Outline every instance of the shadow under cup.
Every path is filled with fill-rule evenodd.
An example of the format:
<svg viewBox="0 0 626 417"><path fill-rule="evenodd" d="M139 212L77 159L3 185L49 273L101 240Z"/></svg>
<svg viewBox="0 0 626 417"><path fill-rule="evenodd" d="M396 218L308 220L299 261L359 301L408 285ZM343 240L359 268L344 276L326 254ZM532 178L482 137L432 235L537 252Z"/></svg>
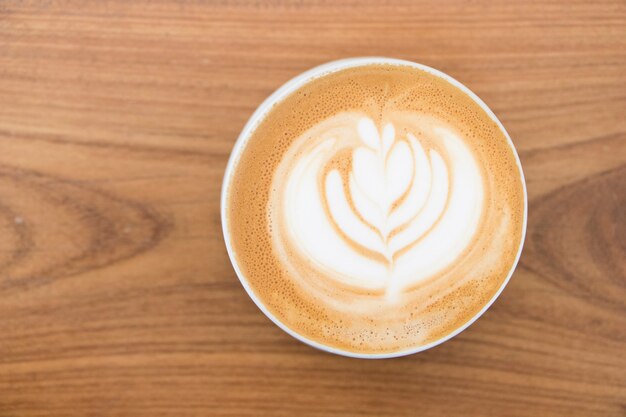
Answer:
<svg viewBox="0 0 626 417"><path fill-rule="evenodd" d="M261 104L249 120L235 144L226 169L221 198L222 227L229 256L239 279L253 301L276 325L300 341L327 352L359 358L390 358L420 352L448 340L465 329L486 311L506 286L518 262L526 232L527 194L521 164L509 135L493 113L476 95L457 81L434 69L407 61L385 58L354 58L329 63L306 72L286 83ZM382 172L402 183L404 172L413 172L405 191L386 193L382 213L396 213L400 202L418 204L411 191L416 189L422 160L429 162L431 183L437 185L436 178L446 178L449 200L442 212L450 213L457 208L456 224L439 214L436 227L460 237L451 240L470 239L474 243L441 248L442 258L458 251L454 266L436 272L438 286L449 281L446 292L432 293L434 280L427 273L439 258L420 256L420 245L402 246L402 227L385 229L393 216L378 225L376 216L362 215L366 198L359 198L350 184L359 185L364 197L378 197L368 161L378 157L385 164ZM335 230L344 210L341 205L321 204L318 211L298 199L277 203L274 189L304 189L307 179L307 165L289 161L309 151L319 154L330 153L322 181L317 186L324 196L353 192L347 199L358 221L382 236L383 247L371 237L372 245L352 245L374 261L362 272L373 276L367 282L349 268L351 253L337 261L346 245L325 238L326 223L308 227L309 221L300 213L325 213ZM385 114L385 125L374 129L377 114L384 114L370 105L365 113L350 111L350 103L342 103L336 91L327 98L343 107L338 120L302 106L321 88L309 87L345 73L356 75L336 81L345 88L361 89L359 70L387 68L396 81L389 90L377 89L363 94L388 94L399 108L421 105L414 113L403 110ZM444 86L447 101L471 108L481 122L462 121L476 127L477 131L464 131L475 155L479 156L476 168L465 150L447 132L444 121L456 117L454 107L436 117L444 123L443 128L422 113L435 114L437 106L426 107L418 98L441 93L436 86ZM476 172L482 173L480 192L488 202L474 217L463 202L472 195L462 191L471 189ZM489 236L483 224L496 224L508 208L510 200L515 232ZM385 287L382 297L376 283L377 264L393 267L393 282L401 284ZM408 73L417 74L424 79L422 90L401 96L393 92L412 82ZM487 263L499 244L508 251L507 260L497 268ZM318 120L302 124L301 130L289 128L291 111ZM500 184L508 178L515 189L510 198L500 198ZM345 281L339 284L323 272L340 268ZM438 329L436 325L458 309L466 313ZM341 287L336 299L321 307L330 288ZM497 138L499 148L481 144L486 133ZM353 312L371 305L383 306L355 318ZM355 239L358 224L343 235L343 243ZM287 243L294 235L306 243L295 250ZM403 159L402 147L409 149L413 158L413 166ZM414 285L412 271L420 271L426 278ZM461 233L469 223L478 225L479 232ZM419 221L407 222L406 230L419 229ZM296 270L308 279L290 281ZM348 164L341 164L335 155L347 155ZM428 196L435 202L436 189L432 184ZM432 135L440 135L441 143L432 143ZM402 308L390 307L399 298ZM359 150L346 152L349 143ZM361 237L375 236L363 229ZM412 128L419 125L429 126L430 130ZM394 344L404 333L408 339ZM426 202L423 207L436 207L435 203ZM371 342L375 337L389 342ZM380 325L387 322L386 335ZM356 224L348 218L343 224ZM488 217L485 212L501 213ZM411 165L412 171L402 168Z"/></svg>

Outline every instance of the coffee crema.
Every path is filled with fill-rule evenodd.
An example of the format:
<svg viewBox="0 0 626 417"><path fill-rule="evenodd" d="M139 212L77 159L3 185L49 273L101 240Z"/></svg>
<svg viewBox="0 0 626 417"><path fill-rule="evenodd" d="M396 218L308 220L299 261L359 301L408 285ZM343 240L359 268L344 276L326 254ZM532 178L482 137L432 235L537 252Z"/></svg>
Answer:
<svg viewBox="0 0 626 417"><path fill-rule="evenodd" d="M311 80L272 107L247 139L236 159L231 177L226 180L226 233L230 238L235 261L252 291L272 315L290 329L309 340L350 353L390 353L415 349L443 338L467 323L497 294L515 263L523 235L525 202L521 171L506 135L478 103L444 78L411 66L374 64L339 70Z"/></svg>

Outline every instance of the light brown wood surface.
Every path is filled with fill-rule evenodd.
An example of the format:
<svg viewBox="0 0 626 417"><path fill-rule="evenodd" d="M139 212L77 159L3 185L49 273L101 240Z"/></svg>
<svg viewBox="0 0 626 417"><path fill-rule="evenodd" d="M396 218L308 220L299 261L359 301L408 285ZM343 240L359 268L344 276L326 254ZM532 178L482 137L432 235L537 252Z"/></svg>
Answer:
<svg viewBox="0 0 626 417"><path fill-rule="evenodd" d="M625 416L626 403L626 2L577 1L425 1L208 1L20 1L0 0L0 417L47 416ZM519 268L499 300L482 318L457 338L429 351L396 360L362 361L321 353L290 338L262 315L242 289L228 261L220 229L219 196L225 163L238 133L257 105L278 86L302 71L329 60L366 54L411 59L443 70L473 89L499 116L517 145L527 177L531 211L526 245Z"/></svg>

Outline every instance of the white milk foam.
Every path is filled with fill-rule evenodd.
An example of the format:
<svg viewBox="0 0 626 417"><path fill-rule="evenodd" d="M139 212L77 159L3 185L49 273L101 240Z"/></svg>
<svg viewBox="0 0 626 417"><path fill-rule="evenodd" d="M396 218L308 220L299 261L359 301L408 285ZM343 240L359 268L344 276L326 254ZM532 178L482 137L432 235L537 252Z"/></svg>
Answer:
<svg viewBox="0 0 626 417"><path fill-rule="evenodd" d="M295 248L326 275L340 284L364 290L383 291L389 303L398 300L397 293L414 286L452 265L470 242L478 227L483 205L483 178L473 153L456 131L443 121L426 115L400 114L391 118L399 121L399 127L391 120L378 124L366 116L355 112L345 112L322 121L299 137L285 154L274 176L270 203L274 208L269 224L274 225L284 222L286 234L272 233L272 242L285 263L289 263L287 248ZM347 159L345 172L332 164L342 158Z"/></svg>

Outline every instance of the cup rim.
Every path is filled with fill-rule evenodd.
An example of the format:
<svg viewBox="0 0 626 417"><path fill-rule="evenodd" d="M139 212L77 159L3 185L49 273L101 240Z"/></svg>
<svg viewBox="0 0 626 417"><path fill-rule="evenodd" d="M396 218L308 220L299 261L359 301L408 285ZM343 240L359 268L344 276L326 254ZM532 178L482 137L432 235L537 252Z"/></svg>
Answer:
<svg viewBox="0 0 626 417"><path fill-rule="evenodd" d="M446 73L425 65L406 60L383 57L353 57L327 62L306 71L287 81L261 103L250 117L236 140L228 160L222 183L220 203L221 226L228 256L238 278L248 295L260 310L278 327L298 341L325 352L347 357L365 359L381 359L402 357L425 351L452 339L470 326L489 309L508 284L518 264L523 248L527 231L528 199L526 182L519 156L510 136L500 121L490 108L470 89ZM514 155L520 175L523 190L524 204L522 231L516 257L506 277L495 294L474 316L452 332L428 344L393 352L379 353L359 353L328 346L303 336L283 323L268 310L263 302L254 292L238 265L228 232L227 215L227 199L230 180L239 155L245 150L247 140L274 105L305 84L320 77L345 69L377 64L413 67L444 79L466 94L481 107L503 132Z"/></svg>

